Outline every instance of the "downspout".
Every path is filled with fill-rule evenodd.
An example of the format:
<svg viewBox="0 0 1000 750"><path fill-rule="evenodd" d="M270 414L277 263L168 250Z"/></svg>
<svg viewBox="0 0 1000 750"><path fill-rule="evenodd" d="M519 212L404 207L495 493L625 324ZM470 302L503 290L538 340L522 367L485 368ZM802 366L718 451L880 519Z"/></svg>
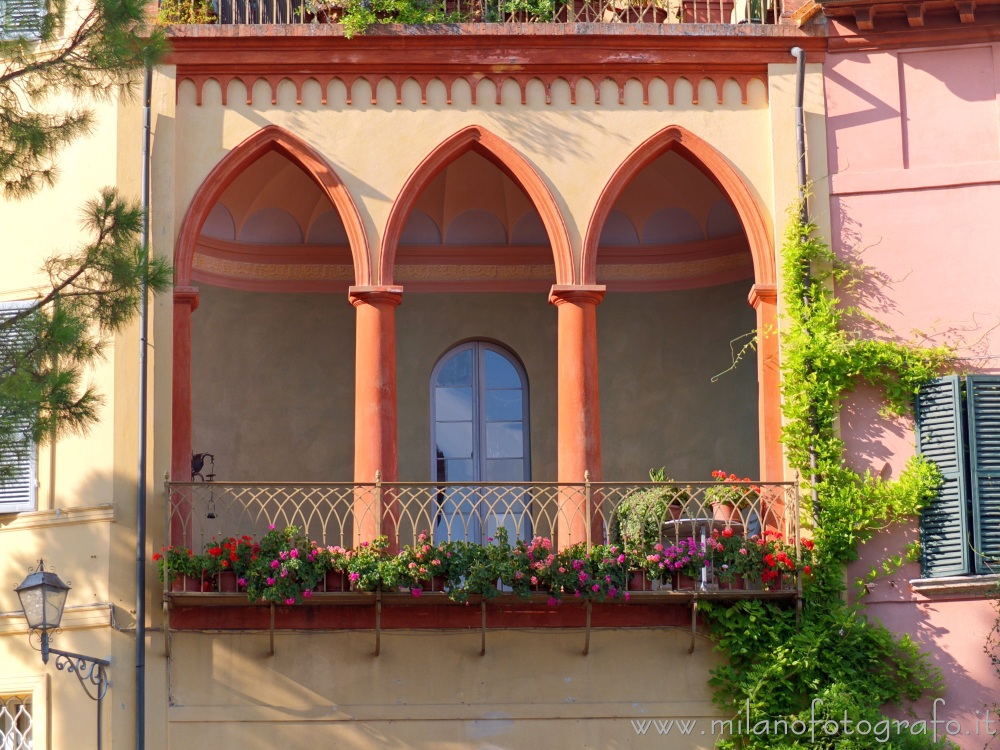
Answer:
<svg viewBox="0 0 1000 750"><path fill-rule="evenodd" d="M135 750L144 750L145 728L145 688L146 588L145 581L146 513L147 413L147 374L148 292L146 280L149 260L150 151L151 129L151 97L152 69L147 64L144 75L142 155L141 160L141 205L143 212L143 221L141 241L141 255L140 316L138 440L136 574L136 683Z"/></svg>
<svg viewBox="0 0 1000 750"><path fill-rule="evenodd" d="M806 226L809 222L809 216L807 200L807 182L804 114L804 92L806 53L801 47L793 47L790 52L797 59L795 111L796 152L801 225ZM813 519L814 523L818 522L819 510L819 502L817 486L817 455L814 440L809 445L810 485ZM803 277L807 283L803 284L803 302L807 312L811 302L808 280L810 270L807 263L802 269ZM810 430L814 439L817 432L814 409L810 406Z"/></svg>

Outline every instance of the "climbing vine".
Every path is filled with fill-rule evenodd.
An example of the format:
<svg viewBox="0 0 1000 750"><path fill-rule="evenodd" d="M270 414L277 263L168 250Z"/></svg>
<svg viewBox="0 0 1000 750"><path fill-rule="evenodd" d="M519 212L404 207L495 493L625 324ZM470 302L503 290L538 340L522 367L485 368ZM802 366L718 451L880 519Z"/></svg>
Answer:
<svg viewBox="0 0 1000 750"><path fill-rule="evenodd" d="M828 748L946 748L945 740L934 740L932 728L912 717L908 723L881 714L883 704L901 705L941 688L941 677L908 635L898 636L867 619L859 607L848 604L843 596L846 565L858 557L858 546L893 521L916 515L934 494L941 479L935 466L915 457L896 481L856 472L844 461L844 445L834 425L842 398L861 382L877 387L884 397L884 413L906 414L920 385L940 373L948 361L950 350L857 336L847 323L861 313L836 297L833 288L849 288L865 271L840 262L810 224L803 224L795 211L785 236L783 278L786 307L782 352L784 439L790 463L806 480L807 494L815 490L817 502L803 508L815 543L815 573L806 584L802 612L762 601L745 601L729 607L708 607L708 616L719 650L728 657L726 664L714 670L710 681L718 703L734 712L734 735L719 741L719 748L823 747Z"/></svg>

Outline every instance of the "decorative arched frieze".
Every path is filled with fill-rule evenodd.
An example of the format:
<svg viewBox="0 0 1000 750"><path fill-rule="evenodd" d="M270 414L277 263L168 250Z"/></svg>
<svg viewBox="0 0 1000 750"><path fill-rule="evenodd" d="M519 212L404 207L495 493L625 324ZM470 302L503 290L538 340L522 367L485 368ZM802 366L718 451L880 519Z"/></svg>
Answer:
<svg viewBox="0 0 1000 750"><path fill-rule="evenodd" d="M457 158L467 151L475 151L506 173L525 193L534 205L540 216L551 244L557 284L571 284L575 276L572 248L565 222L549 189L535 170L518 151L500 138L481 126L469 126L457 132L437 146L429 155L425 157L405 182L390 212L380 248L377 274L381 285L392 285L395 260L404 224L423 189L444 169Z"/></svg>
<svg viewBox="0 0 1000 750"><path fill-rule="evenodd" d="M634 79L642 86L644 106L650 104L650 84L660 80L666 85L669 105L674 105L676 84L683 79L693 88L693 104L699 104L698 90L704 80L710 81L716 90L718 103L723 104L725 84L732 79L739 87L742 104L748 104L748 86L752 80L759 80L767 91L767 76L759 73L693 74L689 72L673 74L660 72L622 75L600 74L573 74L517 73L505 71L501 73L486 73L467 75L415 74L327 74L305 73L277 74L216 73L208 74L191 72L177 75L177 91L183 81L189 81L195 86L195 104L201 106L203 102L203 88L208 81L214 81L222 88L222 106L228 105L229 84L237 80L245 86L247 106L253 104L253 87L259 81L264 81L270 89L272 106L278 103L278 87L282 81L290 81L296 89L296 105L301 105L303 88L308 81L315 81L321 90L321 105L328 105L327 89L332 81L338 80L347 88L347 106L353 105L352 90L357 81L365 81L371 88L371 104L376 106L378 82L388 80L393 86L396 105L402 105L403 85L411 79L420 87L422 105L427 105L427 86L433 81L440 81L445 87L447 105L452 104L452 90L456 81L463 80L471 87L473 105L477 104L477 86L483 80L493 82L496 92L496 104L501 105L503 84L509 79L517 85L522 106L527 104L527 88L530 81L537 80L544 85L547 105L552 103L552 84L561 79L569 85L570 103L576 105L576 86L583 80L594 87L596 104L601 102L600 85L604 80L611 80L618 89L618 104L624 105L626 83Z"/></svg>
<svg viewBox="0 0 1000 750"><path fill-rule="evenodd" d="M182 220L176 244L174 258L176 285L189 287L196 248L202 228L212 208L230 184L253 163L270 151L277 151L306 172L317 184L339 213L344 225L352 254L356 284L366 285L371 283L370 259L367 235L356 206L346 187L319 152L298 137L276 125L268 125L250 136L234 148L216 164L203 181L194 195Z"/></svg>

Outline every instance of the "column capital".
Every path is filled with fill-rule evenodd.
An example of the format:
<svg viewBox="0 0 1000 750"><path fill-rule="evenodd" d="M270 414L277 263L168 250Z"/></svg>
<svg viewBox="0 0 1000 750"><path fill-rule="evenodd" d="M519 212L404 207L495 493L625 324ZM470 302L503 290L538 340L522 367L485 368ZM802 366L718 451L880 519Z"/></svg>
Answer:
<svg viewBox="0 0 1000 750"><path fill-rule="evenodd" d="M753 308L757 309L761 303L776 303L777 297L777 287L773 284L754 284L748 296L748 301Z"/></svg>
<svg viewBox="0 0 1000 750"><path fill-rule="evenodd" d="M566 303L598 305L606 294L606 285L557 285L552 285L548 299L551 304L558 305Z"/></svg>
<svg viewBox="0 0 1000 750"><path fill-rule="evenodd" d="M355 307L365 304L374 305L388 305L394 307L401 303L403 290L402 286L395 285L391 286L350 286L349 291L349 301Z"/></svg>
<svg viewBox="0 0 1000 750"><path fill-rule="evenodd" d="M200 300L199 288L190 286L175 286L173 290L173 300L175 305L180 304L185 304L189 306L192 311L197 310Z"/></svg>

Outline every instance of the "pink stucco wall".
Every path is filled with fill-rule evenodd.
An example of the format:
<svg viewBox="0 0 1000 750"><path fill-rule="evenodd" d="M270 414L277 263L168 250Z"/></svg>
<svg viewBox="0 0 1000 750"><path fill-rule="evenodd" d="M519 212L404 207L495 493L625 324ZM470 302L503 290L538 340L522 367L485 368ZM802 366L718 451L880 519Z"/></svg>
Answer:
<svg viewBox="0 0 1000 750"><path fill-rule="evenodd" d="M839 256L868 265L865 281L848 299L890 326L890 334L872 329L867 333L926 343L947 343L955 348L958 368L978 372L1000 373L1000 303L997 292L1000 267L997 213L1000 209L1000 121L998 115L1000 44L977 44L959 48L854 52L828 55L825 70L828 121L831 244ZM876 582L867 596L869 614L896 631L910 633L928 651L945 676L947 692L937 714L962 722L962 735L951 738L964 748L982 748L986 742L985 709L1000 700L1000 684L982 648L997 611L991 601L966 595L923 596L914 592L908 581L920 577L919 565L910 565ZM851 466L887 477L896 477L914 450L913 420L880 418L874 392L864 386L846 400L840 424ZM915 523L883 534L862 550L862 559L850 571L852 579L917 536ZM917 709L930 717L930 700Z"/></svg>

